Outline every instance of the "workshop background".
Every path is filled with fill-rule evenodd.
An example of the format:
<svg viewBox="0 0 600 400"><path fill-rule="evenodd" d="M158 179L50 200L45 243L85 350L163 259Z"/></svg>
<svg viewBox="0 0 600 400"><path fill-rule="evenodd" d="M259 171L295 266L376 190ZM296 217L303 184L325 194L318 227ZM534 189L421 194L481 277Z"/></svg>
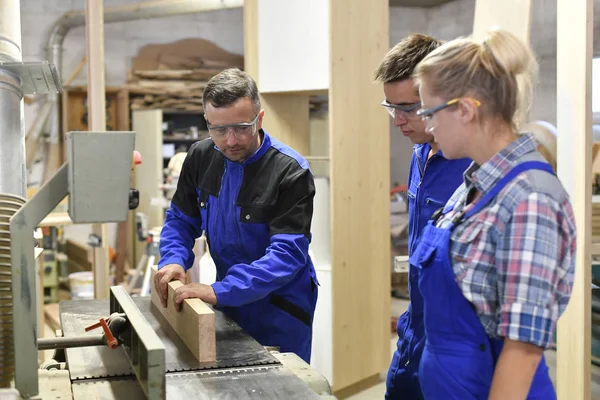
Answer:
<svg viewBox="0 0 600 400"><path fill-rule="evenodd" d="M107 99L107 125L114 130L131 130L148 132L143 138L136 137L136 148L142 153L143 163L134 170L141 198L139 208L131 212L127 223L109 223L105 243L109 247L114 283L123 283L131 294L148 294L141 275L148 263L156 262L156 239L177 180L182 156L190 145L207 134L199 104L201 88L190 98L183 99L176 91L196 82L201 87L218 65L244 66L244 11L240 7L185 15L111 23L104 27L105 74ZM67 202L63 202L37 235L48 256L40 258L45 294L45 329L39 329L47 336L53 336L56 329L60 329L58 300L89 298L95 245L92 226L84 224L72 225L65 216ZM407 181L412 146L409 140L401 135L390 119L389 132L363 132L377 142L379 135L389 134L390 244L389 264L381 267L389 269L391 310L389 318L390 358L396 344L395 321L407 307L406 274L402 257L406 252L407 232L406 199L403 186ZM389 47L413 32L425 33L446 40L470 34L473 29L475 0L389 0ZM540 64L540 73L530 119L556 124L557 84L557 28L557 0L533 0L531 17L531 44ZM328 97L317 92L310 98L310 162L316 177L317 191L314 226L313 253L328 258L330 248L323 248L319 238L329 239L330 197L319 193L329 193L329 171L327 166L329 150ZM72 125L64 131L87 129L86 91L87 79L85 26L69 30L62 45L62 79L71 78L62 95L62 123ZM24 61L46 60L49 33L54 25L66 12L84 10L85 0L21 0L22 52ZM28 196L33 195L54 171L50 162L51 142L47 126L35 139L35 153L28 155ZM339 398L362 399L381 399L385 390L384 379L386 370L375 378L345 386L336 394ZM203 283L214 279L214 268L204 241L199 239L196 248L198 262L192 274ZM29 95L25 105L25 132L29 132L42 109L44 96ZM331 382L334 375L332 353L313 352L313 367ZM316 320L332 318L331 295L326 287L320 296ZM333 340L331 329L316 328L314 349L328 348ZM600 54L600 0L595 0L594 55ZM600 325L594 325L592 339L593 357L600 357ZM190 52L216 66L206 71L201 65L195 66L185 56ZM592 394L600 399L600 368L593 366ZM139 0L104 0L104 8L145 3ZM593 236L600 236L600 201L594 207ZM165 64L149 62L142 51L149 49L156 58L164 54ZM594 83L594 111L600 112L600 91ZM316 265L318 275L328 282L330 269ZM551 349L547 354L554 379L556 356ZM594 140L600 142L600 125L594 127ZM158 94L167 88L174 90L171 96ZM280 15L282 19L294 18L290 15ZM595 195L599 185L594 183ZM268 130L268 113L265 117Z"/></svg>

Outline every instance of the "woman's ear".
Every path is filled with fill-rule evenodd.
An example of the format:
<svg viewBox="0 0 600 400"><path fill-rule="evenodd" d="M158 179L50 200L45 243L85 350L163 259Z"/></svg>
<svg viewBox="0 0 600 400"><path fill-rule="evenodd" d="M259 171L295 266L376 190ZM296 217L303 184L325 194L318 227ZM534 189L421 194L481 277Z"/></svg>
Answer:
<svg viewBox="0 0 600 400"><path fill-rule="evenodd" d="M476 105L470 101L461 99L458 103L459 111L460 118L463 123L469 123L475 120L477 116Z"/></svg>

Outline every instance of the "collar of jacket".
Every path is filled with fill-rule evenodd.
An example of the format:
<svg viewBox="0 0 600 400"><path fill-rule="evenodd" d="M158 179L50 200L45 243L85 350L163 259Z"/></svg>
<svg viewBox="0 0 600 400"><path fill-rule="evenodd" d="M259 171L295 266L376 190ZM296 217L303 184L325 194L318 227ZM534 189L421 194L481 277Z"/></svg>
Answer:
<svg viewBox="0 0 600 400"><path fill-rule="evenodd" d="M429 142L421 144L416 144L412 147L416 155L419 160L422 160L424 155L426 156L429 152L431 148L431 146ZM435 155L440 157L445 158L440 148Z"/></svg>

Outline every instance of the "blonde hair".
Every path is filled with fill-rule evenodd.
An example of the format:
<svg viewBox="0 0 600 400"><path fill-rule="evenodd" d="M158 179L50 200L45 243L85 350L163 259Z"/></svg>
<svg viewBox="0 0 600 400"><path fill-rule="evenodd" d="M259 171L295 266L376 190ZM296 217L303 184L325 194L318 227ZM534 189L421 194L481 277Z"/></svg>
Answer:
<svg viewBox="0 0 600 400"><path fill-rule="evenodd" d="M537 150L548 162L553 168L556 173L557 169L557 129L551 124L544 121L532 121L525 125L522 130L523 133L531 133L538 143Z"/></svg>
<svg viewBox="0 0 600 400"><path fill-rule="evenodd" d="M526 118L531 102L534 82L537 75L537 63L529 47L514 35L504 30L496 29L489 32L483 41L477 41L472 38L459 38L446 43L429 54L416 68L414 77L417 85L424 81L432 95L448 100L469 94L481 102L481 116L500 117L516 131Z"/></svg>

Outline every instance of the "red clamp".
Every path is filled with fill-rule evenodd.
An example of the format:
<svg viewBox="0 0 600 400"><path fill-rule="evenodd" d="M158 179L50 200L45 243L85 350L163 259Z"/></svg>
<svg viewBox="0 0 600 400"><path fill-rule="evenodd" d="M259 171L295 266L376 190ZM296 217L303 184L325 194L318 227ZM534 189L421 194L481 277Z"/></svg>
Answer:
<svg viewBox="0 0 600 400"><path fill-rule="evenodd" d="M117 339L113 335L110 329L107 324L108 318L101 318L98 322L92 325L85 328L86 332L102 327L103 329L106 341L108 347L112 349L116 349L119 345Z"/></svg>

